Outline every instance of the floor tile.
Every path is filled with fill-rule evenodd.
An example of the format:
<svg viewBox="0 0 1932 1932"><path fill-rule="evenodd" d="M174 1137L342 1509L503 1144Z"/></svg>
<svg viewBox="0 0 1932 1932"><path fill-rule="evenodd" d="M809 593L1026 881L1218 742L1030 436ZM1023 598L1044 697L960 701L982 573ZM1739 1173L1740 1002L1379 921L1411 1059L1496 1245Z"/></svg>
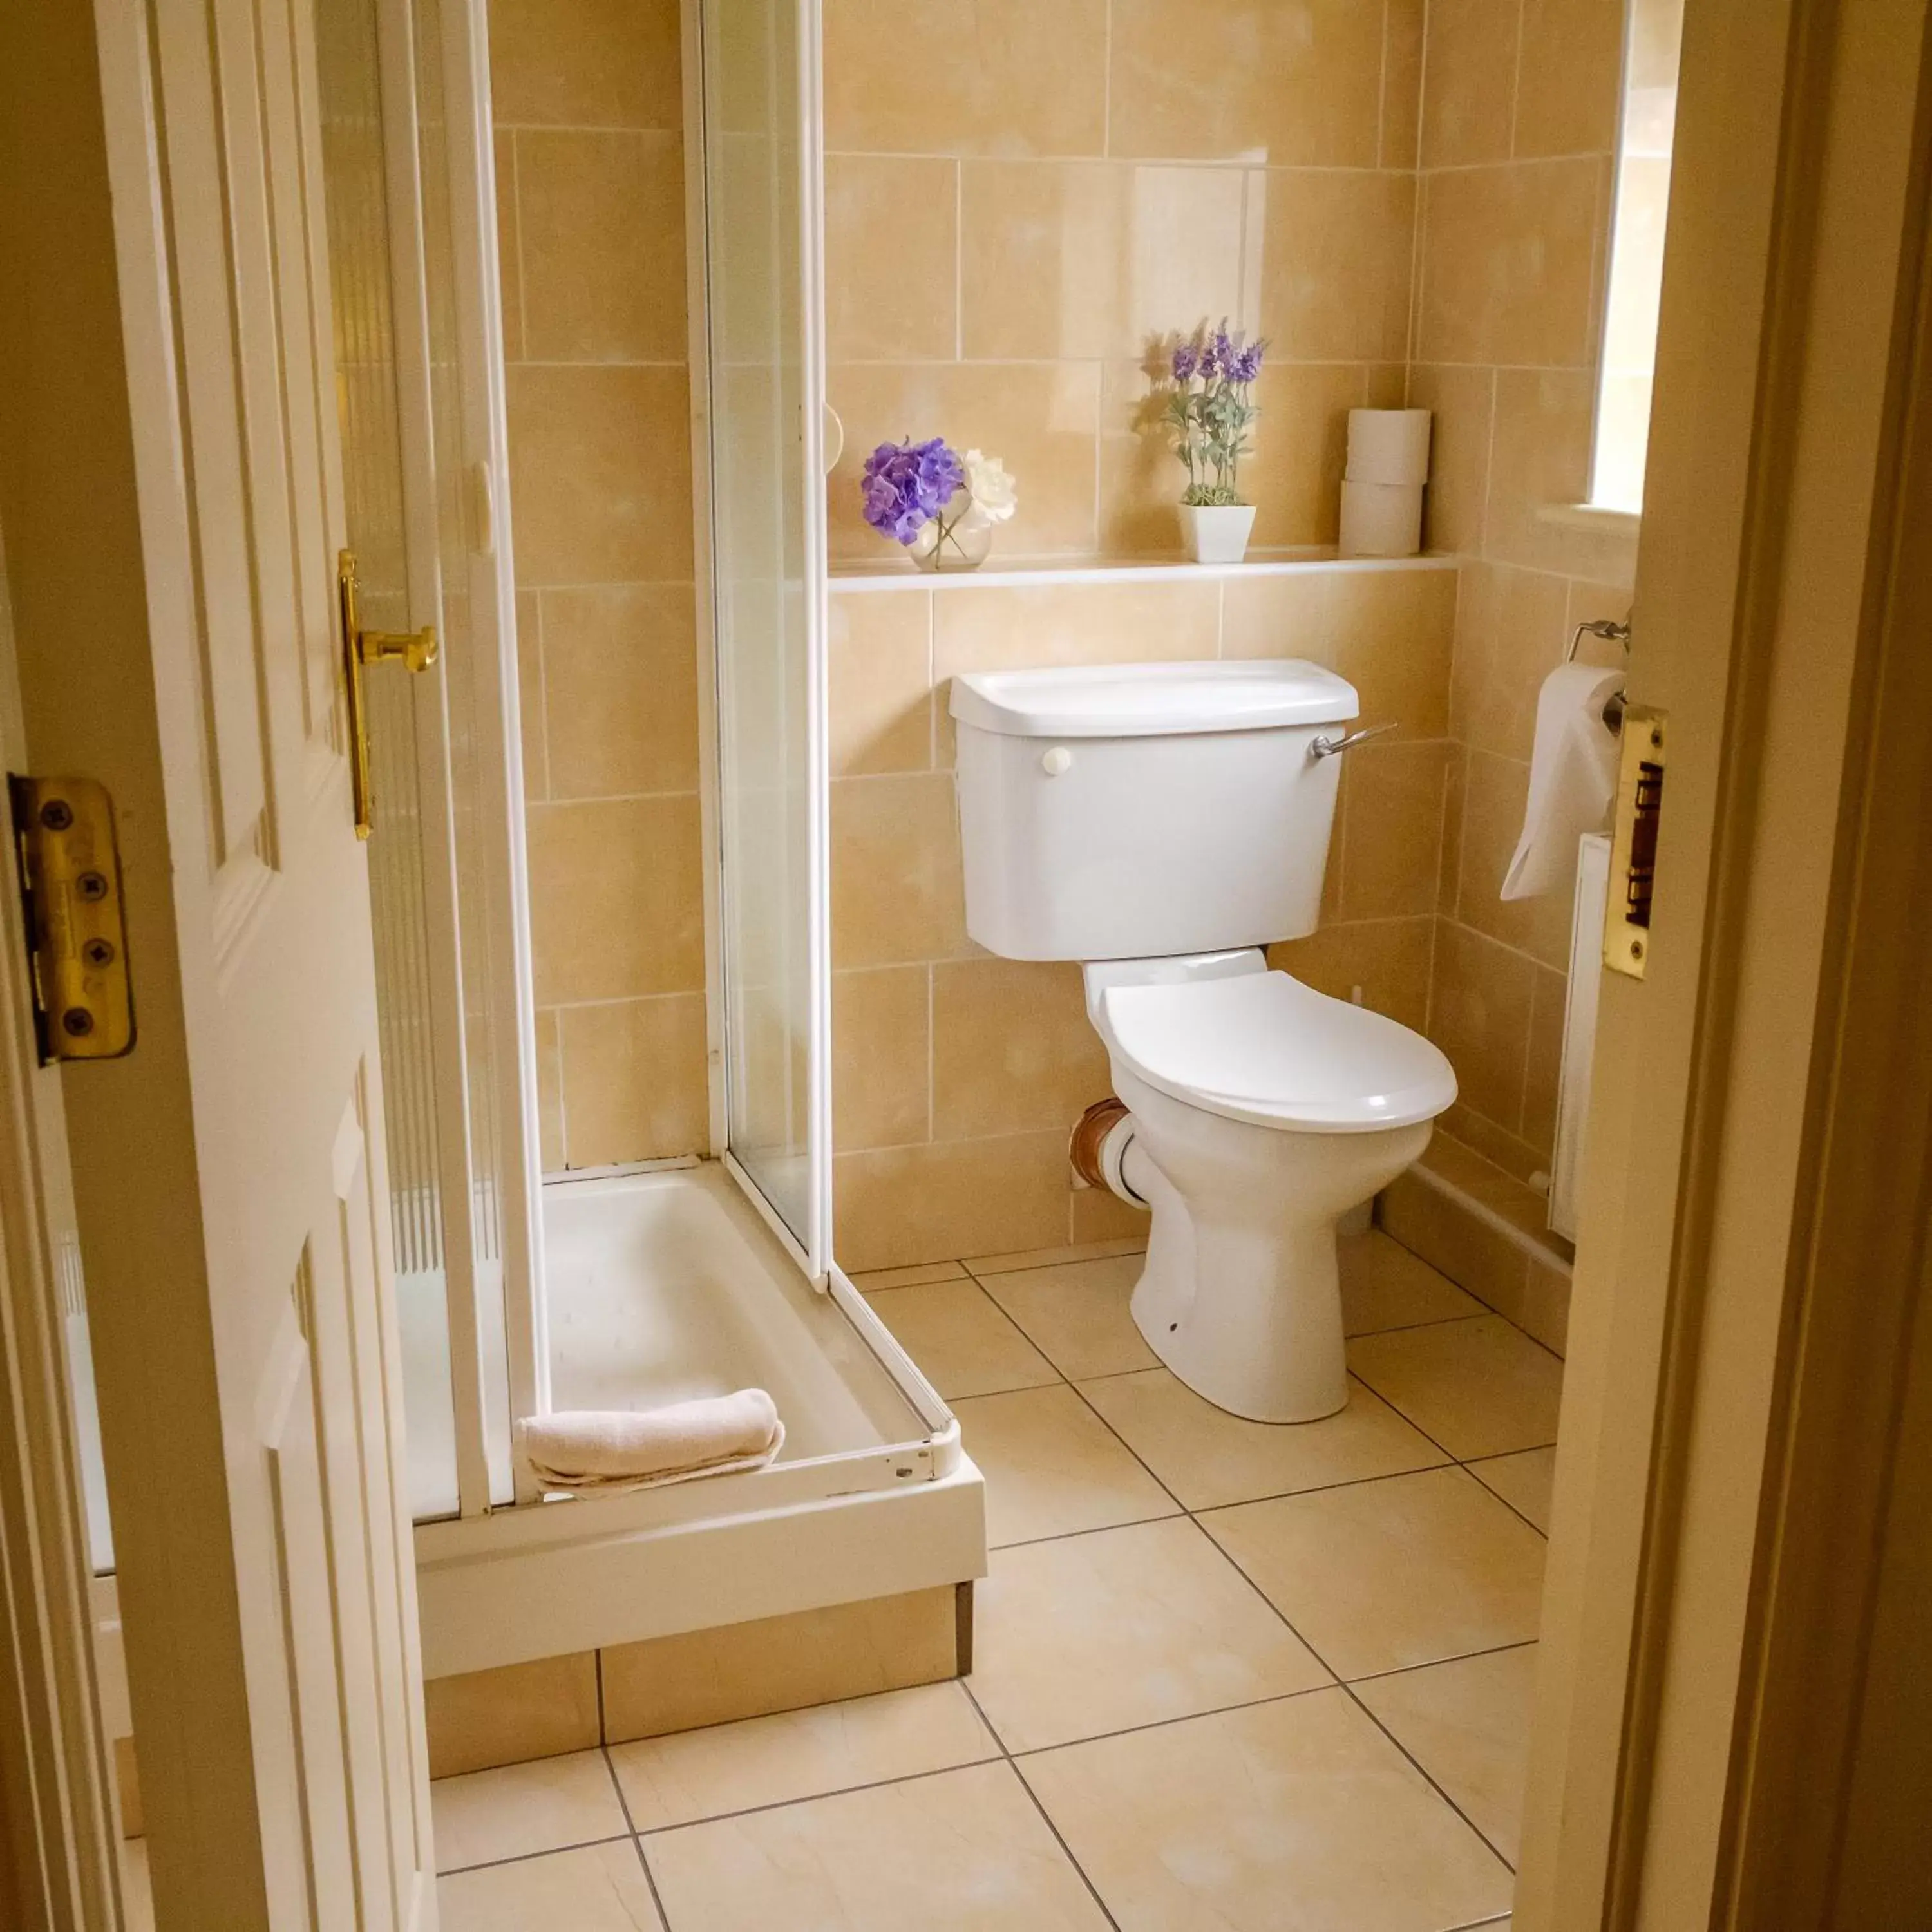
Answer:
<svg viewBox="0 0 1932 1932"><path fill-rule="evenodd" d="M1361 1336L1350 1342L1350 1369L1460 1460L1496 1455L1554 1442L1556 1433L1562 1370L1561 1361L1498 1316Z"/></svg>
<svg viewBox="0 0 1932 1932"><path fill-rule="evenodd" d="M1364 1386L1352 1382L1347 1407L1336 1415L1312 1423L1276 1425L1247 1420L1231 1415L1194 1393L1164 1367L1082 1383L1082 1393L1186 1507L1200 1509L1444 1464L1449 1458Z"/></svg>
<svg viewBox="0 0 1932 1932"><path fill-rule="evenodd" d="M1378 1229L1342 1239L1338 1246L1346 1330L1350 1336L1482 1314L1484 1305L1414 1254Z"/></svg>
<svg viewBox="0 0 1932 1932"><path fill-rule="evenodd" d="M437 1882L440 1932L662 1932L662 1927L634 1840L626 1838L611 1844L559 1852L444 1876Z"/></svg>
<svg viewBox="0 0 1932 1932"><path fill-rule="evenodd" d="M1198 1528L1186 1520L1169 1520L998 1551L978 1591L972 1691L1009 1748L1028 1750L1312 1688L1330 1681L1318 1663Z"/></svg>
<svg viewBox="0 0 1932 1932"><path fill-rule="evenodd" d="M1556 1454L1554 1445L1478 1461L1470 1465L1471 1472L1547 1535Z"/></svg>
<svg viewBox="0 0 1932 1932"><path fill-rule="evenodd" d="M1342 1690L1322 1691L1020 1760L1021 1769L1124 1932L1204 1932L1209 1928L1265 1932L1440 1932L1508 1906L1513 1885L1509 1871Z"/></svg>
<svg viewBox="0 0 1932 1932"><path fill-rule="evenodd" d="M1106 1923L1080 1876L1008 1764L976 1766L684 1828L649 1838L646 1850L673 1932L1102 1932Z"/></svg>
<svg viewBox="0 0 1932 1932"><path fill-rule="evenodd" d="M1202 1516L1201 1525L1230 1553L1329 1666L1348 1679L1528 1641L1538 1634L1544 1539L1463 1471L1452 1467L1235 1507Z"/></svg>
<svg viewBox="0 0 1932 1932"><path fill-rule="evenodd" d="M620 1836L628 1830L602 1752L592 1750L442 1779L431 1785L438 1870L445 1872Z"/></svg>
<svg viewBox="0 0 1932 1932"><path fill-rule="evenodd" d="M964 1446L986 1477L988 1543L995 1546L1177 1514L1180 1506L1072 1388L1062 1384L961 1400L955 1407L963 1432Z"/></svg>
<svg viewBox="0 0 1932 1932"><path fill-rule="evenodd" d="M1060 1247L1021 1251L970 1258L962 1264L968 1271L980 1276L1095 1259L1144 1253L1146 1244L1144 1235L1070 1244Z"/></svg>
<svg viewBox="0 0 1932 1932"><path fill-rule="evenodd" d="M1055 1370L975 1282L963 1279L873 1292L866 1299L944 1399L952 1399L1047 1384L1060 1379Z"/></svg>
<svg viewBox="0 0 1932 1932"><path fill-rule="evenodd" d="M1131 1294L1144 1264L1144 1257L1136 1254L989 1275L982 1285L1061 1372L1072 1380L1123 1372L1156 1365L1157 1360L1136 1328L1128 1309Z"/></svg>
<svg viewBox="0 0 1932 1932"><path fill-rule="evenodd" d="M921 1286L961 1278L968 1273L962 1264L955 1261L901 1268L866 1271L851 1277L853 1286L864 1294L892 1288Z"/></svg>
<svg viewBox="0 0 1932 1932"><path fill-rule="evenodd" d="M920 1687L616 1746L610 1754L634 1823L639 1832L650 1832L756 1807L785 1803L838 1790L962 1766L998 1756L999 1748L957 1682Z"/></svg>
<svg viewBox="0 0 1932 1932"><path fill-rule="evenodd" d="M1356 1687L1360 1699L1504 1858L1514 1865L1517 1858L1535 1672L1536 1646L1529 1646L1372 1679Z"/></svg>

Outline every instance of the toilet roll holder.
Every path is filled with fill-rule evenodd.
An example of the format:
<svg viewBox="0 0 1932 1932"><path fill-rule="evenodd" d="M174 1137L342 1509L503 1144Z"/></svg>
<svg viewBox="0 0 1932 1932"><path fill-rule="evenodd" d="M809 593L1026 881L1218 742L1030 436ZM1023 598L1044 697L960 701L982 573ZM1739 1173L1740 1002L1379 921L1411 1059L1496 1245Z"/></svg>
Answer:
<svg viewBox="0 0 1932 1932"><path fill-rule="evenodd" d="M1575 662L1583 637L1587 634L1622 644L1627 658L1630 650L1630 627L1628 622L1607 619L1581 621L1574 628L1566 656L1566 663ZM1613 734L1621 734L1628 700L1622 690L1611 693L1600 712L1604 725Z"/></svg>

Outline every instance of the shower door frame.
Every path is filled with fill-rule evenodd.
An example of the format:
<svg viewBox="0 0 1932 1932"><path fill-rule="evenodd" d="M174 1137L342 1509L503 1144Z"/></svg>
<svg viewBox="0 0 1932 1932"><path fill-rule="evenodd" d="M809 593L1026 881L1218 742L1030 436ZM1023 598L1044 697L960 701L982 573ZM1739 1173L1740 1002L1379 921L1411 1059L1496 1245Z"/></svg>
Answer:
<svg viewBox="0 0 1932 1932"><path fill-rule="evenodd" d="M807 1224L802 1239L734 1150L730 1100L730 1010L723 838L712 452L710 271L706 142L705 9L720 0L683 0L680 6L694 581L698 656L700 772L708 1063L709 1148L814 1288L832 1292L833 1217L830 821L829 601L824 425L826 408L821 0L794 0L800 55L798 80L800 354L802 367L800 438L806 520L802 556L808 643L806 658L807 872Z"/></svg>

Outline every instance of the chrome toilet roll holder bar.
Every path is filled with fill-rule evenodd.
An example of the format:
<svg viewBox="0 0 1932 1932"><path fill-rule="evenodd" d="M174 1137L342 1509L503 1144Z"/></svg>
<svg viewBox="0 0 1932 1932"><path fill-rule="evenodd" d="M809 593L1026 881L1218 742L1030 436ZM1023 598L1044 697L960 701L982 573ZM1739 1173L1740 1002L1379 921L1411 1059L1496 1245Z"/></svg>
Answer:
<svg viewBox="0 0 1932 1932"><path fill-rule="evenodd" d="M1575 662L1583 637L1587 634L1622 644L1627 658L1630 650L1630 627L1628 622L1607 619L1581 621L1574 628L1566 656L1566 663ZM1613 734L1620 734L1628 700L1623 691L1613 692L1604 704L1601 715L1604 725Z"/></svg>

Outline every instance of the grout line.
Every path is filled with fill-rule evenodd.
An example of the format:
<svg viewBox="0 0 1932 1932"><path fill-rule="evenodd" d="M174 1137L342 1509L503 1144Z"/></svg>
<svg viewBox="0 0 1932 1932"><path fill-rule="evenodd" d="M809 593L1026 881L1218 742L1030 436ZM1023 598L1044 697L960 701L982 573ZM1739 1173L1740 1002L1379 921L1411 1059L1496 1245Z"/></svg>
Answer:
<svg viewBox="0 0 1932 1932"><path fill-rule="evenodd" d="M1400 1666L1387 1670L1370 1672L1346 1682L1357 1684L1382 1682L1389 1678L1439 1668L1448 1664L1536 1648L1541 1640L1539 1637L1494 1646L1449 1658L1431 1660L1420 1664Z"/></svg>
<svg viewBox="0 0 1932 1932"><path fill-rule="evenodd" d="M620 1780L617 1774L608 1742L598 1746L613 1786L628 1830L662 1926L670 1932L670 1921L647 1858ZM601 1710L602 1698L602 1668L600 1650L598 1680Z"/></svg>
<svg viewBox="0 0 1932 1932"><path fill-rule="evenodd" d="M966 1678L957 1679L981 1721L999 1750L1001 1759L1011 1769L1075 1871L1078 1874L1113 1932L1120 1932L1120 1926L1093 1880L1080 1862L989 1718Z"/></svg>
<svg viewBox="0 0 1932 1932"><path fill-rule="evenodd" d="M482 1861L475 1864L440 1871L436 1876L440 1879L520 1864L577 1850L621 1843L633 1835L628 1830L499 1858Z"/></svg>

